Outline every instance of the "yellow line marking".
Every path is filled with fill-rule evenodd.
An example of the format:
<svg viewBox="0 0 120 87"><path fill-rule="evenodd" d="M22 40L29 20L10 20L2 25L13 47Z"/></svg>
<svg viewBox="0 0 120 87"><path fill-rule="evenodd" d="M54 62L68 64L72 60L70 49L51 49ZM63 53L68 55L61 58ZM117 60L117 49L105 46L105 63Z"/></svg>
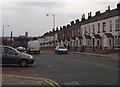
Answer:
<svg viewBox="0 0 120 87"><path fill-rule="evenodd" d="M14 77L18 78L31 79L37 80L41 80L49 84L53 87L57 87L55 86L60 87L61 87L58 83L50 79L37 77L33 77L23 76L14 75L10 75L4 74L5 75L0 75L1 76L3 76Z"/></svg>

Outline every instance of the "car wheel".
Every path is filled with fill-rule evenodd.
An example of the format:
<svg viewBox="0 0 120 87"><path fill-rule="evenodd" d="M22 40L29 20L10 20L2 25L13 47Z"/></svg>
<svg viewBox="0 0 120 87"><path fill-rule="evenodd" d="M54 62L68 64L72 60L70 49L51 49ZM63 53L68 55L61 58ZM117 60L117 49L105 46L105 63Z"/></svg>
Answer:
<svg viewBox="0 0 120 87"><path fill-rule="evenodd" d="M21 68L22 67L26 67L28 64L27 60L21 60L20 63Z"/></svg>
<svg viewBox="0 0 120 87"><path fill-rule="evenodd" d="M27 51L27 54L29 54L29 51Z"/></svg>
<svg viewBox="0 0 120 87"><path fill-rule="evenodd" d="M57 54L57 51L55 51L55 54Z"/></svg>
<svg viewBox="0 0 120 87"><path fill-rule="evenodd" d="M38 51L38 55L40 52L41 51Z"/></svg>

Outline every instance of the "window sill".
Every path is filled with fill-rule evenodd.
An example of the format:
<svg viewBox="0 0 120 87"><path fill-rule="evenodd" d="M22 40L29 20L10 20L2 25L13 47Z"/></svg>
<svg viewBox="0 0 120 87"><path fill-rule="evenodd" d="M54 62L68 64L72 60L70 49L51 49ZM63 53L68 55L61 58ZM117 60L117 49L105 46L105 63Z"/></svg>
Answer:
<svg viewBox="0 0 120 87"><path fill-rule="evenodd" d="M107 31L103 31L101 32L105 32Z"/></svg>
<svg viewBox="0 0 120 87"><path fill-rule="evenodd" d="M114 30L116 31L120 31L120 30Z"/></svg>

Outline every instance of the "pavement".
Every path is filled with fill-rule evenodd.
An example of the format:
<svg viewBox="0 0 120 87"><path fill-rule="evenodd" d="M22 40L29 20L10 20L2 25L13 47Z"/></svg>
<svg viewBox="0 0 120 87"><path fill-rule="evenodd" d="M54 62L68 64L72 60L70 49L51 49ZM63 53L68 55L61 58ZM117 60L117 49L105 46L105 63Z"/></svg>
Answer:
<svg viewBox="0 0 120 87"><path fill-rule="evenodd" d="M88 55L92 56L96 56L108 58L112 58L116 60L118 60L120 55L119 53L115 53L105 54L101 54L93 53L81 52L73 52L76 54Z"/></svg>
<svg viewBox="0 0 120 87"><path fill-rule="evenodd" d="M100 57L111 58L117 60L119 59L120 55L120 53L117 52L115 53L101 54L95 53L81 52L77 52L69 51L69 53L79 54L84 55L96 56ZM47 51L45 52L49 52L51 51Z"/></svg>
<svg viewBox="0 0 120 87"><path fill-rule="evenodd" d="M36 87L44 85L48 85L51 87L53 86L51 85L55 83L48 80L50 79L43 78L36 76L36 75L32 69L32 67L23 67L15 66L11 65L11 66L6 65L5 67L5 64L2 68L2 74L0 74L0 77L2 77L2 87L24 87L28 86L32 87Z"/></svg>
<svg viewBox="0 0 120 87"><path fill-rule="evenodd" d="M41 87L45 86L54 87L60 87L59 84L58 84L55 82L49 79L37 77L32 77L24 76L10 75L2 75L2 87L40 87L41 85ZM57 86L54 86L55 85Z"/></svg>

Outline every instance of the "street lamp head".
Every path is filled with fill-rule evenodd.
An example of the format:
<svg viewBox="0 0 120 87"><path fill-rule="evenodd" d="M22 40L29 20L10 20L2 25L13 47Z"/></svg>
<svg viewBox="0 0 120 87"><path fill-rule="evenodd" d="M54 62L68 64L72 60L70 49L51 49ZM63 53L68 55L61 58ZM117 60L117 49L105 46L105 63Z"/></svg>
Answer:
<svg viewBox="0 0 120 87"><path fill-rule="evenodd" d="M46 16L49 16L49 14L46 14Z"/></svg>

